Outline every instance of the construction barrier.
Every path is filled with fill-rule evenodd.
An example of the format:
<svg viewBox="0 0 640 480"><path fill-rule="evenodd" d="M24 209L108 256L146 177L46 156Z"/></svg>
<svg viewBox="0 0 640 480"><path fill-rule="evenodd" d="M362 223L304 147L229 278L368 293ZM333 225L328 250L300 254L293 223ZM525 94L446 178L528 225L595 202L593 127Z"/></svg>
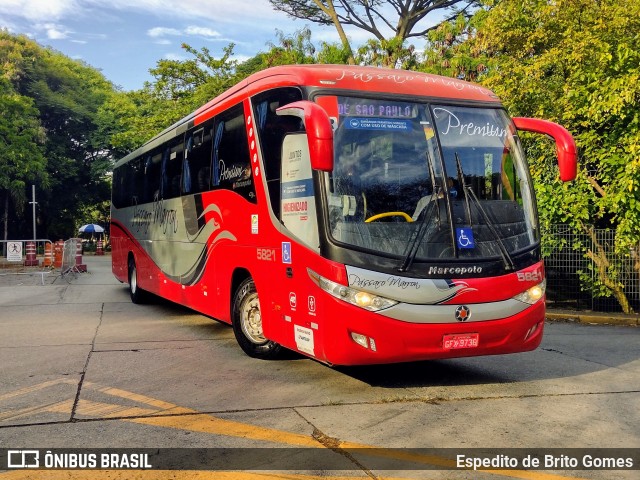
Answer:
<svg viewBox="0 0 640 480"><path fill-rule="evenodd" d="M98 256L103 256L104 254L103 247L103 243L101 239L97 241L97 243L95 255Z"/></svg>
<svg viewBox="0 0 640 480"><path fill-rule="evenodd" d="M26 258L24 262L24 266L39 266L39 261L37 260L36 249L36 243L32 241L26 243Z"/></svg>
<svg viewBox="0 0 640 480"><path fill-rule="evenodd" d="M87 272L87 266L82 263L82 240L78 238L71 238L64 242L62 263L61 270L61 275L63 276L69 273L83 273Z"/></svg>
<svg viewBox="0 0 640 480"><path fill-rule="evenodd" d="M49 268L53 266L53 250L51 242L47 242L44 246L44 256L42 264L43 267L45 267Z"/></svg>
<svg viewBox="0 0 640 480"><path fill-rule="evenodd" d="M62 266L63 262L64 242L63 240L58 240L54 245L54 268L58 269L63 267Z"/></svg>
<svg viewBox="0 0 640 480"><path fill-rule="evenodd" d="M76 241L75 265L76 271L84 273L87 272L87 266L82 263L82 255L83 257L82 248L82 240L78 238L74 239L70 239Z"/></svg>

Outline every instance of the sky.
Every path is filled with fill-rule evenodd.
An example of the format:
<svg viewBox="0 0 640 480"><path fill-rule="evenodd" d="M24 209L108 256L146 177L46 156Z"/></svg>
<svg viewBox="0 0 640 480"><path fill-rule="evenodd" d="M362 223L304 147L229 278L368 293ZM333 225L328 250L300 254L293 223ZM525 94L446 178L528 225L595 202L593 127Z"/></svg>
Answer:
<svg viewBox="0 0 640 480"><path fill-rule="evenodd" d="M224 48L233 42L235 58L241 61L252 57L259 52L268 50L268 43L277 43L276 29L289 36L306 26L312 27L312 42L317 45L322 41L337 42L338 38L333 27L318 27L273 10L268 0L0 0L0 26L15 34L25 34L42 45L49 46L71 58L81 60L102 72L106 78L124 90L142 89L144 82L152 78L148 72L161 58L183 60L191 57L180 47L183 42L197 49L207 47L214 57L220 58ZM363 32L353 31L348 33L354 45L364 43Z"/></svg>

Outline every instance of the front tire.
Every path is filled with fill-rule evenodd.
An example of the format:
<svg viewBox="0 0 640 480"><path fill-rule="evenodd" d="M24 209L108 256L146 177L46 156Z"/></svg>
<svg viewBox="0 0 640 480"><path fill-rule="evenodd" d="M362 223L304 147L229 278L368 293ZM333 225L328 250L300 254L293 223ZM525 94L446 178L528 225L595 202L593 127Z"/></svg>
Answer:
<svg viewBox="0 0 640 480"><path fill-rule="evenodd" d="M258 296L254 281L250 277L242 282L235 292L234 296L232 312L232 324L235 336L238 343L244 352L250 357L262 359L273 359L279 356L282 349L281 345L264 337L262 325L262 318Z"/></svg>

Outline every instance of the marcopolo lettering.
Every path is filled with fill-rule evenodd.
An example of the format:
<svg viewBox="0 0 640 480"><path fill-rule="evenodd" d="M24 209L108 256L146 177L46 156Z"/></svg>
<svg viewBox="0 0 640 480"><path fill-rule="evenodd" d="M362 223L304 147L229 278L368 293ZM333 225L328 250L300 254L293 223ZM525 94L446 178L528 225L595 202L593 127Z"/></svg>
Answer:
<svg viewBox="0 0 640 480"><path fill-rule="evenodd" d="M456 275L479 274L483 272L483 268L478 266L461 266L449 267L431 266L428 271L428 275Z"/></svg>

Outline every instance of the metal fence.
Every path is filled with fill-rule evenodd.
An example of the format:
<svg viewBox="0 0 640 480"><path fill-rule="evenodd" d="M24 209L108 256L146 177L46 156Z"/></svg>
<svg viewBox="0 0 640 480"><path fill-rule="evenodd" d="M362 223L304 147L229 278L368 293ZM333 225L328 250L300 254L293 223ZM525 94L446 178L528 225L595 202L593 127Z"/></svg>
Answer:
<svg viewBox="0 0 640 480"><path fill-rule="evenodd" d="M578 232L565 225L553 225L549 231L543 233L545 245L552 245L551 252L545 252L545 265L547 277L547 305L551 308L565 308L606 312L623 312L622 307L610 290L603 287L599 280L598 265L585 253L590 251L594 255L599 255L606 260L609 277L620 286L634 311L640 311L640 262L637 251L631 251L625 254L615 253L615 231L608 229L593 229L593 236L586 232Z"/></svg>
<svg viewBox="0 0 640 480"><path fill-rule="evenodd" d="M44 285L45 276L51 273L51 268L53 265L52 242L47 239L39 239L35 240L0 240L0 278L4 278L10 276L15 277L24 275L39 277L42 284Z"/></svg>

